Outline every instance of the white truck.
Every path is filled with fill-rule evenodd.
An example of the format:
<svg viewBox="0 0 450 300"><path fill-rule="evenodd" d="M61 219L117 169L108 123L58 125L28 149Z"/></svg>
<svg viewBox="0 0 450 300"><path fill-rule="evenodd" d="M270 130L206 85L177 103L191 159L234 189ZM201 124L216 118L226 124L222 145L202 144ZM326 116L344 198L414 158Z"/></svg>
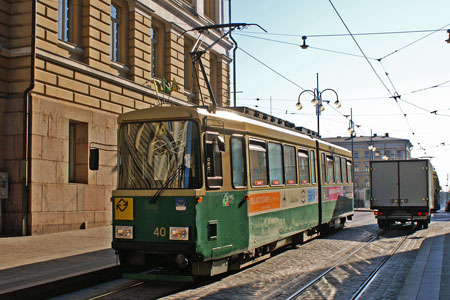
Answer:
<svg viewBox="0 0 450 300"><path fill-rule="evenodd" d="M435 202L434 199L436 192L435 181L433 177L433 168L429 160L423 159L415 159L413 160L402 160L370 161L370 168L371 190L371 209L374 209L378 224L380 228L388 229L393 224L398 221L404 223L406 222L417 223L419 229L422 228L427 229L430 221L430 214L434 209Z"/></svg>

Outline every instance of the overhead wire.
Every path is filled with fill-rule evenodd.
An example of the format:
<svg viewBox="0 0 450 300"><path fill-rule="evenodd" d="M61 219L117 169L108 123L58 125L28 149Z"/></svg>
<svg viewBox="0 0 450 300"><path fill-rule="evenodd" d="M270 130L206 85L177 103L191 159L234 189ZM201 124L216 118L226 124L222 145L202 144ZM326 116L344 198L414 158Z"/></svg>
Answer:
<svg viewBox="0 0 450 300"><path fill-rule="evenodd" d="M392 55L397 53L402 50L409 47L418 42L424 39L437 32L442 30L447 27L450 26L450 24L447 24L445 25L439 29L435 30L428 34L412 42L411 42L404 46L384 56L379 59L380 61Z"/></svg>
<svg viewBox="0 0 450 300"><path fill-rule="evenodd" d="M361 47L348 27L338 11L331 0L329 0L329 2L339 18L346 29L350 35L360 51L364 56L365 57L367 62L377 77L385 88L394 99L400 111L404 117L413 137L415 137L415 133L411 126L411 125L403 109L397 99L398 98L400 97L396 91L394 95L384 82L379 75L367 57ZM381 62L381 58L379 61ZM420 145L419 141L418 144Z"/></svg>
<svg viewBox="0 0 450 300"><path fill-rule="evenodd" d="M351 35L347 33L327 34L299 34L277 33L267 33L247 31L247 33L256 34L264 34L277 36L296 37L300 37L305 36L309 38L334 37L345 37ZM360 36L383 35L387 35L404 34L421 33L430 32L445 31L445 29L442 28L438 29L434 29L412 30L399 31L377 32L357 33L353 33L353 36Z"/></svg>
<svg viewBox="0 0 450 300"><path fill-rule="evenodd" d="M241 47L238 48L238 49L250 57L264 66L284 79L302 90L302 91L306 90L298 84L293 81L280 73L260 60L248 52L246 51Z"/></svg>

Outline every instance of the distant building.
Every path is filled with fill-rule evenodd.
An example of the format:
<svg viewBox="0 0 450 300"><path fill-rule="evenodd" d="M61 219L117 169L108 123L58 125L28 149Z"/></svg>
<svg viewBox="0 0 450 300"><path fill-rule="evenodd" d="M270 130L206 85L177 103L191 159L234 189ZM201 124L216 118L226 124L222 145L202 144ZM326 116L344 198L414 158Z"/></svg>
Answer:
<svg viewBox="0 0 450 300"><path fill-rule="evenodd" d="M355 195L355 207L368 206L370 198L370 180L369 176L370 172L369 167L369 160L376 160L401 159L405 160L411 158L411 153L412 143L407 139L403 139L391 137L387 133L383 135L363 136L353 138L353 144L351 137L335 137L325 138L323 139L329 142L341 146L353 152L354 181Z"/></svg>
<svg viewBox="0 0 450 300"><path fill-rule="evenodd" d="M116 186L116 171L117 157L115 151L101 152L99 171L91 171L88 167L89 148L94 146L113 151L117 142L117 116L125 112L160 105L201 105L210 103L206 82L198 68L193 68L190 52L200 34L189 30L195 27L224 23L224 0L2 0L0 12L0 173L8 173L9 191L0 204L0 232L13 235L45 233L76 229L85 226L103 226L111 223L111 192ZM230 98L229 83L229 52L233 44L226 37L213 46L202 57L218 106L228 106ZM204 35L201 51L219 38L225 31L209 30Z"/></svg>

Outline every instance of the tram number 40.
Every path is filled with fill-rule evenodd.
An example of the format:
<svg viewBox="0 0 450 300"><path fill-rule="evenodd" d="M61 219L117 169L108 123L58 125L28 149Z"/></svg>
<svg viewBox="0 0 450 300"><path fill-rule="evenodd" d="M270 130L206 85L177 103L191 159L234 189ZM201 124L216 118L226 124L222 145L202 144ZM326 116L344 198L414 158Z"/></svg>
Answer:
<svg viewBox="0 0 450 300"><path fill-rule="evenodd" d="M166 228L164 227L156 227L153 233L154 236L161 237L165 237L167 233Z"/></svg>

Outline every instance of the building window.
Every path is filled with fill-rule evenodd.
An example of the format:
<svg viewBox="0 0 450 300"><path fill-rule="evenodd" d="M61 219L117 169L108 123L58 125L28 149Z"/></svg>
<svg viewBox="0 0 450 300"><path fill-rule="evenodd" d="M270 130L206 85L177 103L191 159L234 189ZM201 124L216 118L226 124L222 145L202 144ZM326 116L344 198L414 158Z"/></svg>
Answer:
<svg viewBox="0 0 450 300"><path fill-rule="evenodd" d="M151 39L151 50L152 76L160 79L164 78L165 74L165 61L164 57L165 49L165 28L162 22L152 18Z"/></svg>
<svg viewBox="0 0 450 300"><path fill-rule="evenodd" d="M218 58L216 54L211 52L210 55L210 83L212 91L216 101L217 102L218 97L219 99L218 84L219 80L218 79L219 72L218 71Z"/></svg>
<svg viewBox="0 0 450 300"><path fill-rule="evenodd" d="M58 39L67 42L74 44L79 44L80 39L81 17L81 10L80 12L81 5L80 0L59 0L58 19Z"/></svg>
<svg viewBox="0 0 450 300"><path fill-rule="evenodd" d="M355 172L359 172L360 171L359 167L359 163L354 163L354 170Z"/></svg>
<svg viewBox="0 0 450 300"><path fill-rule="evenodd" d="M72 183L88 183L88 123L72 121L69 121L69 182Z"/></svg>
<svg viewBox="0 0 450 300"><path fill-rule="evenodd" d="M193 43L191 39L185 38L184 43L184 89L188 91L193 91L193 82L194 76L192 58L190 52L191 52L193 47Z"/></svg>
<svg viewBox="0 0 450 300"><path fill-rule="evenodd" d="M369 155L369 151L365 151L364 154L364 158L370 158Z"/></svg>
<svg viewBox="0 0 450 300"><path fill-rule="evenodd" d="M359 158L359 152L358 151L354 151L353 153L353 157L355 158Z"/></svg>
<svg viewBox="0 0 450 300"><path fill-rule="evenodd" d="M128 10L125 4L121 2L112 2L111 7L111 61L119 63L126 64L127 56L127 48L128 48L126 44L127 40L127 24L127 20Z"/></svg>
<svg viewBox="0 0 450 300"><path fill-rule="evenodd" d="M212 20L212 21L216 21L215 10L215 0L204 0L204 12L205 16Z"/></svg>
<svg viewBox="0 0 450 300"><path fill-rule="evenodd" d="M396 153L396 158L399 159L404 159L404 154L402 153L405 153L401 150L397 150Z"/></svg>

